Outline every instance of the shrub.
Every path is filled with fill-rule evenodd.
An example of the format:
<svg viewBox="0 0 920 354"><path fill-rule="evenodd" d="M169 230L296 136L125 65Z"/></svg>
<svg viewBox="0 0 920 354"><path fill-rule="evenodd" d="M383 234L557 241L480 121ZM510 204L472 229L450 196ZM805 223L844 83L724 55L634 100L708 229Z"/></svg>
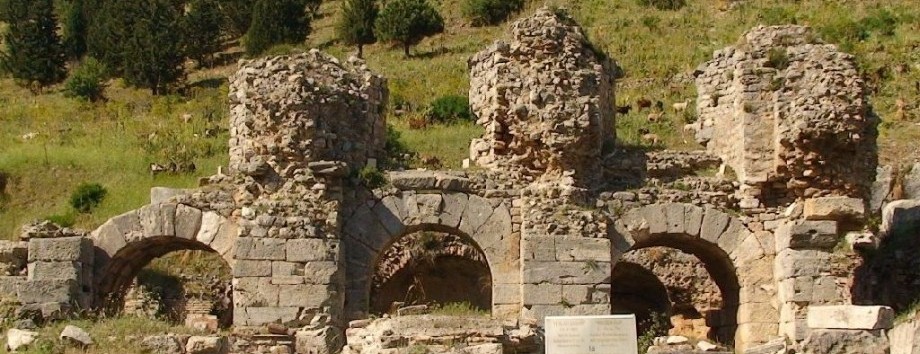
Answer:
<svg viewBox="0 0 920 354"><path fill-rule="evenodd" d="M69 227L73 226L76 222L76 216L72 212L68 212L63 214L58 214L47 216L45 219L53 223L62 227Z"/></svg>
<svg viewBox="0 0 920 354"><path fill-rule="evenodd" d="M385 153L386 155L382 162L384 167L388 169L397 169L407 167L413 154L412 152L401 139L401 133L392 126L388 125L387 130L387 135L385 145Z"/></svg>
<svg viewBox="0 0 920 354"><path fill-rule="evenodd" d="M99 184L95 183L85 183L78 186L77 190L73 192L70 198L70 205L76 210L81 213L89 213L91 210L99 205L107 194L107 190Z"/></svg>
<svg viewBox="0 0 920 354"><path fill-rule="evenodd" d="M865 34L873 32L883 36L890 36L894 35L899 22L898 18L889 9L877 9L859 22L860 26Z"/></svg>
<svg viewBox="0 0 920 354"><path fill-rule="evenodd" d="M472 21L473 26L495 25L509 18L513 13L522 9L524 4L524 0L466 0L463 4L462 11L465 16Z"/></svg>
<svg viewBox="0 0 920 354"><path fill-rule="evenodd" d="M65 92L67 96L86 99L92 102L95 102L103 98L103 94L105 87L105 82L107 79L107 70L104 64L92 57L87 57L72 73L70 77L65 83Z"/></svg>
<svg viewBox="0 0 920 354"><path fill-rule="evenodd" d="M787 52L784 48L771 48L768 52L768 59L770 66L778 70L782 70L787 68L789 64L789 60Z"/></svg>
<svg viewBox="0 0 920 354"><path fill-rule="evenodd" d="M649 7L653 7L660 10L676 10L681 8L686 5L686 0L639 0L639 4L643 6Z"/></svg>
<svg viewBox="0 0 920 354"><path fill-rule="evenodd" d="M431 122L446 123L453 123L461 121L467 121L472 119L472 113L469 106L468 98L464 96L450 95L445 96L441 96L431 103L426 113L426 119Z"/></svg>
<svg viewBox="0 0 920 354"><path fill-rule="evenodd" d="M444 28L443 19L436 9L425 0L394 0L387 3L375 23L375 32L381 40L395 42L402 46L406 57L410 56L410 46L418 43L424 38L442 32Z"/></svg>
<svg viewBox="0 0 920 354"><path fill-rule="evenodd" d="M370 166L366 166L360 170L358 176L360 180L364 183L364 185L370 189L375 189L386 185L387 181L385 175L376 168Z"/></svg>

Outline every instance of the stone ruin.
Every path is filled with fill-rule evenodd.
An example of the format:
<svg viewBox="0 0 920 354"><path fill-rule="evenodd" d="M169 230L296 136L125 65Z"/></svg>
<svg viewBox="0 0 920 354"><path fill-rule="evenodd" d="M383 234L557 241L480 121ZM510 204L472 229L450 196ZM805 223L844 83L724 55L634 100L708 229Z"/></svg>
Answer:
<svg viewBox="0 0 920 354"><path fill-rule="evenodd" d="M698 110L697 140L706 145L707 151L722 158L724 164L736 174L744 196L741 207L750 208L787 204L797 199L837 195L866 198L875 173L877 158L876 144L878 119L866 100L867 92L853 56L839 51L834 45L821 43L810 28L799 26L766 27L760 26L746 33L737 45L714 52L714 59L697 68Z"/></svg>
<svg viewBox="0 0 920 354"><path fill-rule="evenodd" d="M594 315L691 307L699 316L677 324L676 333L707 337L694 348L712 351L715 341L744 353L843 353L877 353L913 345L917 327L899 327L890 341L885 331L892 327L892 309L884 306L853 306L854 272L861 254L840 252L842 245L865 250L904 225L920 225L920 203L903 201L886 204L878 237L865 223L880 212L865 200L891 185L875 185L875 123L851 57L819 43L805 26L759 27L746 34L739 45L721 50L697 72L700 120L697 128L707 152L654 152L638 156L614 145L613 94L616 69L613 61L594 51L576 24L557 11L543 9L513 24L510 40L498 42L471 59L470 103L486 134L471 144L471 160L485 169L462 171L388 171L386 185L369 189L356 172L373 169L384 158L386 83L357 59L343 62L314 50L300 55L245 61L231 80L231 141L229 173L212 176L200 189L181 191L155 190L151 204L115 217L88 234L46 225L24 229L23 241L0 243L0 293L21 303L19 315L44 320L61 318L78 309L118 310L137 272L152 259L177 250L203 250L219 254L232 269L233 335L228 339L153 336L142 341L155 352L181 353L206 341L225 353L397 353L419 345L435 352L496 353L541 353L543 318L552 315ZM452 317L437 313L421 294L401 303L386 284L402 274L417 278L397 284L421 287L480 279L474 292L488 316ZM655 352L696 350L683 338L656 339ZM722 177L700 178L694 171L723 164ZM415 269L419 253L434 260L425 272ZM683 256L653 256L661 247L679 251ZM450 258L478 264L474 268L437 260ZM627 190L621 183L631 177L642 183ZM862 298L860 305L879 304Z"/></svg>

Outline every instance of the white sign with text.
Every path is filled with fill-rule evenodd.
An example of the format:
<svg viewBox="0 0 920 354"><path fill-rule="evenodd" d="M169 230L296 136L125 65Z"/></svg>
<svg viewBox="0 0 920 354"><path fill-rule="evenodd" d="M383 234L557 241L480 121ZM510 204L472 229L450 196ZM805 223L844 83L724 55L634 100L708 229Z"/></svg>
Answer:
<svg viewBox="0 0 920 354"><path fill-rule="evenodd" d="M638 354L638 346L636 320L635 315L606 315L604 316L549 316L545 318L546 354Z"/></svg>

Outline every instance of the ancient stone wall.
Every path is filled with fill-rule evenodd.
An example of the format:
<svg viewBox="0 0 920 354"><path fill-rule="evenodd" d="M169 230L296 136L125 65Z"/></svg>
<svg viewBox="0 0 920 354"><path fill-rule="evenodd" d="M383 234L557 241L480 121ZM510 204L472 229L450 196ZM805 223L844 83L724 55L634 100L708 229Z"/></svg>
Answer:
<svg viewBox="0 0 920 354"><path fill-rule="evenodd" d="M841 195L867 198L877 162L876 143L878 120L868 103L865 89L853 56L838 51L836 46L820 43L810 28L799 26L779 26L775 27L758 27L746 33L737 45L716 51L713 59L697 68L698 110L700 116L697 137L713 153L721 157L742 184L743 206L747 208L787 204L796 198Z"/></svg>

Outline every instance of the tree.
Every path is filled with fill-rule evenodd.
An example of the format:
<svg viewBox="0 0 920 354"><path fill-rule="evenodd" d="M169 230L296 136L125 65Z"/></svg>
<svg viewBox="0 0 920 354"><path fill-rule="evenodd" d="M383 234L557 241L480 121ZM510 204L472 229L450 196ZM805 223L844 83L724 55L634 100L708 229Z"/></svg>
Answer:
<svg viewBox="0 0 920 354"><path fill-rule="evenodd" d="M444 28L443 19L434 7L425 0L393 0L386 5L375 24L376 33L381 40L396 42L402 45L406 57L410 56L409 47L418 43L424 38L442 32Z"/></svg>
<svg viewBox="0 0 920 354"><path fill-rule="evenodd" d="M113 0L117 2L130 2L134 5L129 11L139 15L124 37L124 41L119 48L122 54L122 75L128 83L135 86L150 89L154 95L158 95L169 92L170 86L184 77L183 65L185 58L182 48L181 13L174 0Z"/></svg>
<svg viewBox="0 0 920 354"><path fill-rule="evenodd" d="M189 9L183 20L185 49L186 54L191 58L196 60L201 64L211 66L213 54L219 51L221 44L220 39L223 20L217 0L192 0L189 4Z"/></svg>
<svg viewBox="0 0 920 354"><path fill-rule="evenodd" d="M274 45L287 43L291 44L303 42L311 31L310 25L313 14L307 12L307 5L312 1L304 0L258 0L253 10L252 22L246 35L246 50L249 55L259 55Z"/></svg>
<svg viewBox="0 0 920 354"><path fill-rule="evenodd" d="M87 32L87 53L105 64L112 74L119 74L123 73L124 47L136 21L140 19L140 14L136 12L140 6L138 6L141 0L98 0L87 18L90 25Z"/></svg>
<svg viewBox="0 0 920 354"><path fill-rule="evenodd" d="M358 49L358 58L363 57L363 46L372 43L376 40L374 33L374 23L378 15L379 10L374 0L346 0L343 8L343 12L336 29L339 38L345 43L349 45L356 45Z"/></svg>
<svg viewBox="0 0 920 354"><path fill-rule="evenodd" d="M34 90L36 84L41 87L62 81L66 75L66 57L60 38L57 32L58 28L53 9L52 0L9 0L4 3L3 12L7 18L9 27L3 39L6 44L6 53L0 55L0 63L14 78L27 85Z"/></svg>
<svg viewBox="0 0 920 354"><path fill-rule="evenodd" d="M87 31L87 9L83 0L73 0L67 10L67 17L64 24L64 44L67 54L70 59L76 60L80 58L86 53L87 47L86 41Z"/></svg>
<svg viewBox="0 0 920 354"><path fill-rule="evenodd" d="M253 4L253 0L220 0L220 10L224 18L224 23L227 28L227 32L237 36L241 36L248 32L252 18Z"/></svg>

